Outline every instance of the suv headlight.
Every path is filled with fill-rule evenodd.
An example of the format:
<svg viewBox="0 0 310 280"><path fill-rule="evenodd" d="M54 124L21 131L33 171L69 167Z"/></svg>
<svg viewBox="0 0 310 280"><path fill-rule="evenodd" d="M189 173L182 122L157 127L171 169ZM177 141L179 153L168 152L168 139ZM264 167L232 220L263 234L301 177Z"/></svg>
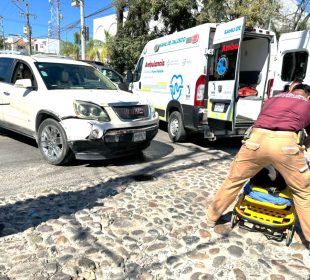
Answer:
<svg viewBox="0 0 310 280"><path fill-rule="evenodd" d="M81 101L74 101L73 106L74 104L75 115L76 113L77 117L85 119L96 120L100 122L106 122L110 121L110 119L105 110L99 106L93 103Z"/></svg>

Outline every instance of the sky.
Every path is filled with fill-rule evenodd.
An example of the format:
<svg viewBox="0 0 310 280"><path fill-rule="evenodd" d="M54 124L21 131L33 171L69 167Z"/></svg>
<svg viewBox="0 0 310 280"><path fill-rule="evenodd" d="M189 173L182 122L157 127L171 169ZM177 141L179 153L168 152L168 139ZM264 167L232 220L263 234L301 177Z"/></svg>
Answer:
<svg viewBox="0 0 310 280"><path fill-rule="evenodd" d="M23 35L23 28L26 24L26 18L20 15L21 12L25 11L25 1L29 1L29 12L35 15L35 17L30 16L30 23L32 27L32 36L35 38L47 38L48 34L48 22L51 18L50 9L51 8L49 0L0 0L0 14L3 18L4 31L5 35L14 34ZM61 33L61 39L65 41L73 41L73 32L79 32L79 25L72 29L64 29L69 25L79 20L80 20L80 8L71 6L71 0L60 0L61 13L63 17L60 24L63 31ZM84 11L86 17L96 11L109 6L113 0L84 0L85 12ZM89 27L90 37L92 37L93 31L93 19L114 13L115 13L115 10L111 8L92 17L85 18L85 24ZM282 0L283 4L288 7L289 10L296 6L296 0Z"/></svg>
<svg viewBox="0 0 310 280"><path fill-rule="evenodd" d="M16 34L23 35L23 28L26 24L26 18L20 15L25 9L25 0L0 0L0 14L3 18L4 34L6 36L10 34ZM51 17L49 0L28 0L30 13L35 15L35 17L30 16L30 24L32 27L32 36L34 37L47 38L48 34L48 22ZM60 23L61 29L79 20L80 20L80 8L76 7L71 7L71 0L60 0L60 7L63 18ZM111 4L112 0L84 0L84 12L85 16L89 15L98 10L107 7ZM106 11L100 13L93 17L85 18L85 25L89 27L90 37L92 37L93 29L93 19L108 15L115 13L115 9L109 9ZM65 41L73 41L73 32L79 32L80 24L73 29L68 30L68 29L61 32L61 39Z"/></svg>

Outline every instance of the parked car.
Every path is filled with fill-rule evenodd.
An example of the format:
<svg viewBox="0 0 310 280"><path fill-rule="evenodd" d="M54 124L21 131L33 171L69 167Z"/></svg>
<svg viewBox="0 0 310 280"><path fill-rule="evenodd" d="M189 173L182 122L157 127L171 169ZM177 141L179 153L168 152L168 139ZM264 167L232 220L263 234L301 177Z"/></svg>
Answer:
<svg viewBox="0 0 310 280"><path fill-rule="evenodd" d="M129 91L129 84L124 76L109 66L101 62L88 60L83 60L83 61L88 63L95 67L100 71L114 83L118 86L118 88L125 91Z"/></svg>
<svg viewBox="0 0 310 280"><path fill-rule="evenodd" d="M120 90L98 70L86 63L62 58L42 56L31 56L4 54L0 56L0 126L34 138L43 156L49 164L59 165L63 164L72 158L96 160L123 156L136 153L148 147L158 131L158 115L146 101L129 93Z"/></svg>

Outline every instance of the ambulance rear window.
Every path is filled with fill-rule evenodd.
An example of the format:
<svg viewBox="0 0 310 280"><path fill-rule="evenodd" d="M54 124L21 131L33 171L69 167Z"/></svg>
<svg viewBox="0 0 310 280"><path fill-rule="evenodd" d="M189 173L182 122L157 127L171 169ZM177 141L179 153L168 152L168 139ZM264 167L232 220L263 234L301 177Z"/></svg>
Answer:
<svg viewBox="0 0 310 280"><path fill-rule="evenodd" d="M302 80L305 78L307 68L308 56L308 52L304 51L297 51L293 52L288 52L283 56L283 60L281 73L281 77L282 81L285 81L290 82L297 79Z"/></svg>
<svg viewBox="0 0 310 280"><path fill-rule="evenodd" d="M235 80L235 73L237 60L237 56L239 47L239 39L219 44L215 49L215 54L214 59L209 67L210 79L211 81L224 80Z"/></svg>

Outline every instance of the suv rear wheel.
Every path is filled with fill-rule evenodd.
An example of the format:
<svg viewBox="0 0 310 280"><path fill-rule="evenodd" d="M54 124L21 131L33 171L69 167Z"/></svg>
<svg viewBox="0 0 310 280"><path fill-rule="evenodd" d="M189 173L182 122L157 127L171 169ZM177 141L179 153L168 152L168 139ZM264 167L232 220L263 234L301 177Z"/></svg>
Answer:
<svg viewBox="0 0 310 280"><path fill-rule="evenodd" d="M43 121L40 125L38 131L38 145L41 153L48 163L55 165L59 165L63 164L67 162L71 159L72 153L69 147L67 142L67 138L64 130L58 121L49 118Z"/></svg>

